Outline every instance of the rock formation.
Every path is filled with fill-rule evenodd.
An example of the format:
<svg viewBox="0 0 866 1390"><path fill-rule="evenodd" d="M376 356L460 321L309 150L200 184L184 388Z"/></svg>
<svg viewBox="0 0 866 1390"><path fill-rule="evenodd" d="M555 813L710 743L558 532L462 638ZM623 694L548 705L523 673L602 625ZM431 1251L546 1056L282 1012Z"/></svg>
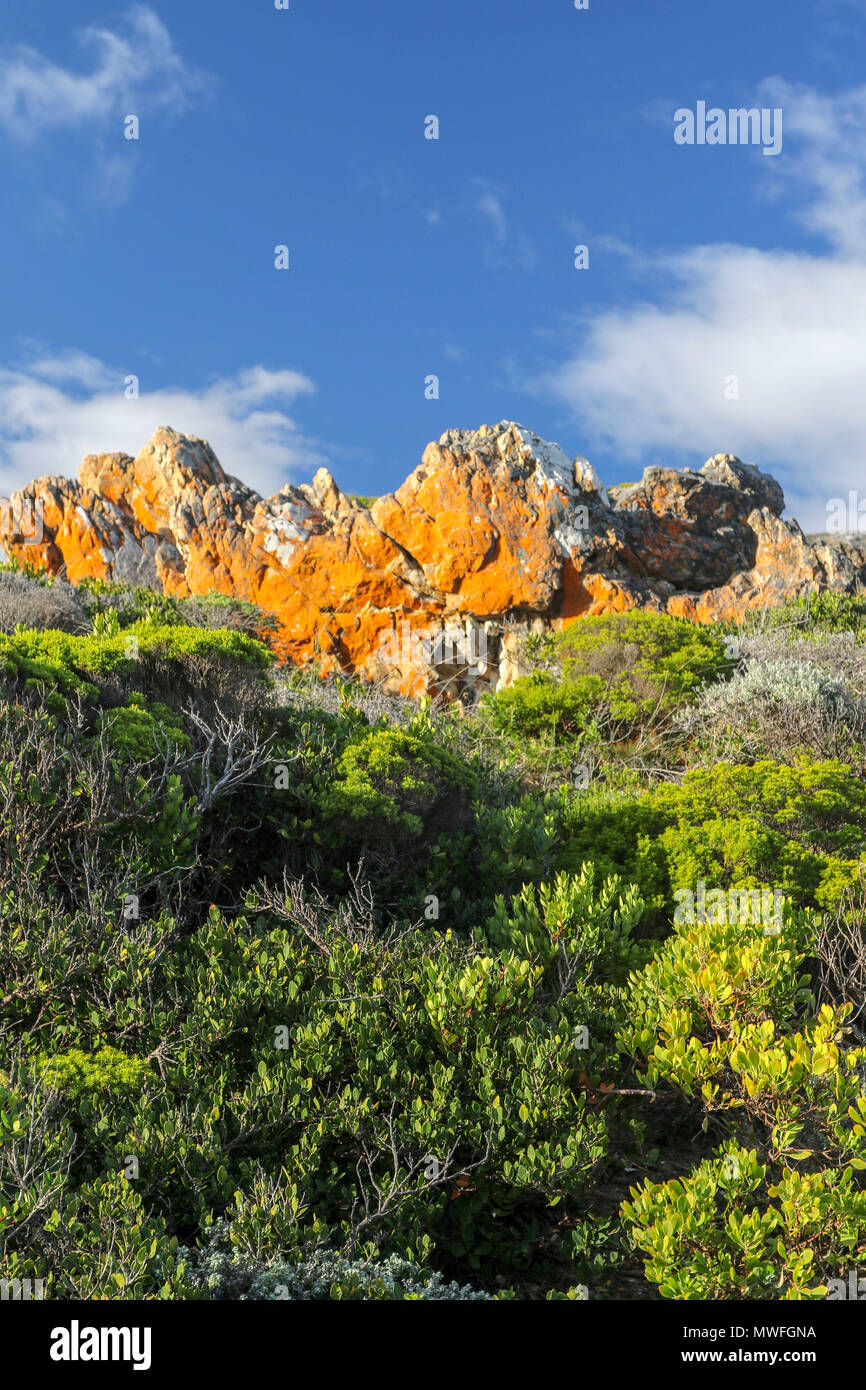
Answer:
<svg viewBox="0 0 866 1390"><path fill-rule="evenodd" d="M450 430L426 449L421 463L396 492L379 498L369 509L344 495L323 467L309 485L287 486L266 500L224 471L207 442L161 427L136 458L120 453L86 456L77 481L45 476L15 494L13 504L41 509L42 542L4 544L20 561L40 560L75 583L89 576L154 586L176 596L217 591L253 601L278 618L278 653L294 663L318 662L323 672L349 671L411 694L433 689L486 688L512 679L519 634L567 624L583 615L642 606L705 623L820 588L851 591L866 578L866 540L838 537L809 543L796 522L781 519L784 495L773 478L729 455L716 455L697 471L648 467L640 482L605 490L591 464L511 422L474 431Z"/></svg>

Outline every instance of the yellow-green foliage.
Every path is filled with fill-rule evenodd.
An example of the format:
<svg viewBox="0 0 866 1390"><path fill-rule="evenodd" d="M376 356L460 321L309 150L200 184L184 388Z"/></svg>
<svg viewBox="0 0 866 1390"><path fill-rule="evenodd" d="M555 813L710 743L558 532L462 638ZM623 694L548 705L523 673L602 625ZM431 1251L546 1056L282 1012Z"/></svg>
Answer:
<svg viewBox="0 0 866 1390"><path fill-rule="evenodd" d="M538 736L548 732L560 740L583 732L598 716L613 720L624 737L644 722L656 720L695 696L705 684L730 669L723 639L708 628L643 610L581 618L555 637L527 646L529 656L541 646L550 671L537 671L484 701L498 726L518 735Z"/></svg>
<svg viewBox="0 0 866 1390"><path fill-rule="evenodd" d="M123 630L83 636L56 631L23 631L10 636L0 634L0 670L8 678L23 681L25 688L38 688L46 694L56 690L67 696L76 692L93 698L97 690L85 675L134 671L136 661L150 658L175 661L197 656L224 658L262 669L272 664L272 654L264 644L239 632L222 629L211 630L174 625L157 626L142 620Z"/></svg>
<svg viewBox="0 0 866 1390"><path fill-rule="evenodd" d="M133 693L128 705L101 712L98 717L99 732L106 747L112 751L140 761L146 761L170 747L189 750L192 742L184 730L181 718L160 702L146 706L142 696Z"/></svg>
<svg viewBox="0 0 866 1390"><path fill-rule="evenodd" d="M630 978L623 997L629 1021L617 1038L622 1055L635 1059L637 1079L662 1095L667 1087L701 1099L706 1111L725 1116L734 1131L718 1154L681 1179L635 1187L621 1210L635 1245L644 1252L646 1273L669 1299L817 1298L827 1296L822 1280L856 1263L866 1250L866 1198L855 1175L866 1170L866 1100L861 1081L866 1049L848 1046L846 1022L852 1005L824 1006L814 1015L805 966L812 948L812 922L786 911L778 928L730 921L682 923L654 959ZM758 1132L763 1136L764 1161L740 1142Z"/></svg>
<svg viewBox="0 0 866 1390"><path fill-rule="evenodd" d="M688 1096L700 1095L708 1111L739 1111L769 1127L769 1150L776 1159L812 1158L815 1148L803 1148L804 1136L822 1152L866 1169L861 1115L855 1108L862 1094L858 1070L866 1061L866 1050L846 1046L846 1021L852 1006L822 1007L817 1017L809 1017L811 994L804 966L812 945L814 923L787 910L779 923L697 922L682 924L646 968L630 977L625 997L628 1022L617 1035L620 1052L637 1060L638 1076L645 1085L671 1084Z"/></svg>
<svg viewBox="0 0 866 1390"><path fill-rule="evenodd" d="M67 1052L53 1055L42 1054L36 1059L35 1066L42 1083L49 1089L57 1091L75 1101L83 1096L111 1094L122 1095L139 1091L155 1074L149 1062L141 1058L129 1056L113 1047L106 1046L89 1055L77 1047Z"/></svg>
<svg viewBox="0 0 866 1390"><path fill-rule="evenodd" d="M628 718L652 711L658 702L666 709L696 693L702 686L731 668L723 639L710 628L638 608L626 613L613 613L579 619L562 631L556 642L565 680L574 680L591 673L599 673L609 685L612 710L617 717Z"/></svg>
<svg viewBox="0 0 866 1390"><path fill-rule="evenodd" d="M861 634L866 626L866 597L862 594L854 595L825 591L788 600L774 607L747 612L739 628L746 630L785 629L794 637L818 637L821 633L852 631Z"/></svg>
<svg viewBox="0 0 866 1390"><path fill-rule="evenodd" d="M856 1189L850 1168L805 1174L789 1170L775 1182L755 1151L730 1143L684 1178L661 1183L647 1182L635 1189L622 1211L635 1245L646 1254L646 1275L659 1285L664 1297L683 1300L820 1299L828 1297L828 1280L861 1264L866 1254L866 1193Z"/></svg>
<svg viewBox="0 0 866 1390"><path fill-rule="evenodd" d="M672 917L676 890L694 888L703 879L709 888L779 888L797 905L831 907L845 886L857 881L859 857L866 847L866 785L846 763L801 759L793 765L766 761L749 765L722 764L688 772L680 784L663 784L636 799L594 794L574 798L566 819L565 844L560 860L562 867L575 872L586 859L595 862L604 873L616 872L636 884L658 920Z"/></svg>
<svg viewBox="0 0 866 1390"><path fill-rule="evenodd" d="M337 762L334 780L323 798L322 807L324 814L337 820L379 822L396 826L412 835L418 835L441 800L450 794L471 792L474 782L470 769L459 758L427 739L395 729L377 727L345 747Z"/></svg>

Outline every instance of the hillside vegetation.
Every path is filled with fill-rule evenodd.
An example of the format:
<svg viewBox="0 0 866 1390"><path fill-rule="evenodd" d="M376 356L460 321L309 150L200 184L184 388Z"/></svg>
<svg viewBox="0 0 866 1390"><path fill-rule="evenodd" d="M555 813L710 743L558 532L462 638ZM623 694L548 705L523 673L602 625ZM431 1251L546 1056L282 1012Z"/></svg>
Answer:
<svg viewBox="0 0 866 1390"><path fill-rule="evenodd" d="M277 666L259 610L220 596L181 601L99 581L75 588L10 566L0 576L0 1277L45 1279L51 1299L821 1299L866 1256L866 779L866 601L834 595L787 605L734 632L640 611L578 621L561 634L527 639L527 677L469 709L387 697L372 687Z"/></svg>

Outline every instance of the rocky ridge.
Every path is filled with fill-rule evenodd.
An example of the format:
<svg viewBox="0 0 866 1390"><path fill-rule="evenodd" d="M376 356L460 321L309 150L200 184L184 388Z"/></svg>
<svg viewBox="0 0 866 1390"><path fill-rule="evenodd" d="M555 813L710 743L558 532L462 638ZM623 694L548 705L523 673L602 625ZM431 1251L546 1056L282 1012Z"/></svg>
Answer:
<svg viewBox="0 0 866 1390"><path fill-rule="evenodd" d="M641 481L605 490L593 466L511 421L474 430L450 430L425 450L421 463L398 489L366 507L344 494L324 467L308 485L288 486L266 499L225 472L207 442L161 427L135 458L121 452L86 456L76 479L41 477L13 495L13 506L31 504L41 513L42 541L4 540L5 548L22 562L38 560L75 583L88 576L147 585L177 596L217 591L253 601L277 617L279 655L302 665L317 661L323 673L349 671L406 693L507 684L518 672L522 635L570 623L584 615L644 607L701 622L740 617L743 611L823 588L849 593L866 580L866 537L806 538L796 522L781 519L785 496L775 479L730 455L715 455L697 471L647 467Z"/></svg>

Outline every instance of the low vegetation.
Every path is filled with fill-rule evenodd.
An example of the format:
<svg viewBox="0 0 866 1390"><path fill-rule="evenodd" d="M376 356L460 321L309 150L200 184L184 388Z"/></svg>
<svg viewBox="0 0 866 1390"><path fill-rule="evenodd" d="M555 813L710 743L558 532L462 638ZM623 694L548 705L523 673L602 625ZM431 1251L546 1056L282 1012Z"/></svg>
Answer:
<svg viewBox="0 0 866 1390"><path fill-rule="evenodd" d="M0 1259L2 1278L43 1278L52 1299L822 1299L866 1256L866 968L864 731L866 604L825 596L725 632L643 612L580 620L561 634L528 639L525 677L470 710L394 698L352 681L326 681L276 665L264 614L224 596L179 600L106 583L71 586L9 566L0 576Z"/></svg>

